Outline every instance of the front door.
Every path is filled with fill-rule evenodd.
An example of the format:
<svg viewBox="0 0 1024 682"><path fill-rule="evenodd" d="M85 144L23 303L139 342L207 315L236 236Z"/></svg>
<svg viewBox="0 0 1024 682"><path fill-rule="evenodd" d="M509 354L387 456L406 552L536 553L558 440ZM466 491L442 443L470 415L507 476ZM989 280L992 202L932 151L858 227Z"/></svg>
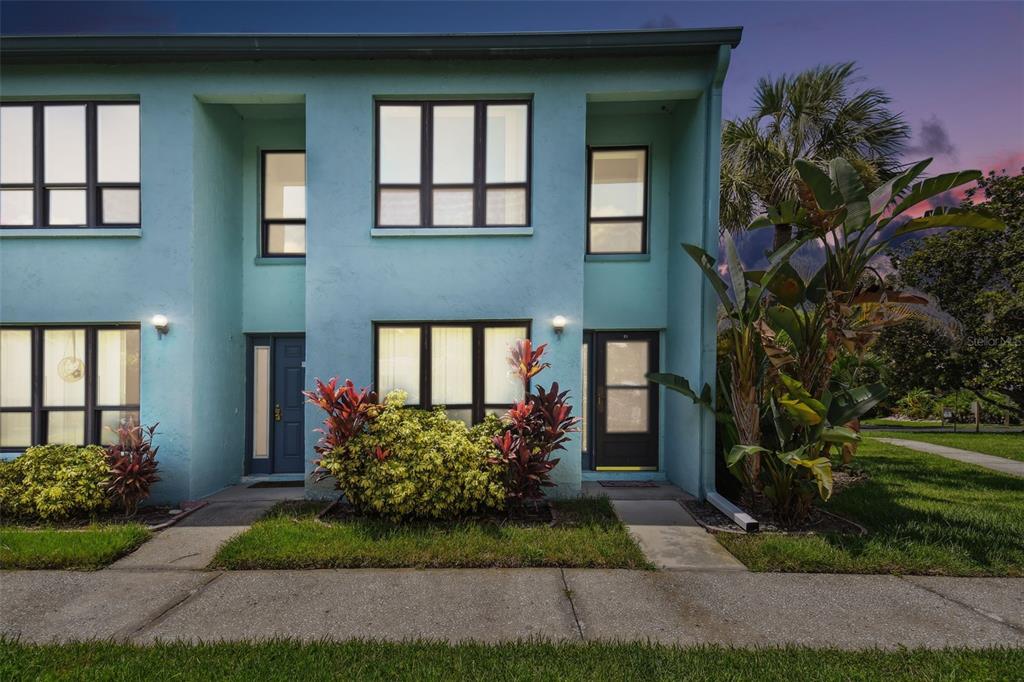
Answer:
<svg viewBox="0 0 1024 682"><path fill-rule="evenodd" d="M656 470L658 466L658 386L646 380L645 373L658 371L658 332L594 332L587 350L594 353L592 391L594 421L593 428L592 461L596 470Z"/></svg>
<svg viewBox="0 0 1024 682"><path fill-rule="evenodd" d="M304 367L305 345L303 337L276 337L274 341L274 374L273 473L300 473L304 471L304 398L302 394L304 387Z"/></svg>

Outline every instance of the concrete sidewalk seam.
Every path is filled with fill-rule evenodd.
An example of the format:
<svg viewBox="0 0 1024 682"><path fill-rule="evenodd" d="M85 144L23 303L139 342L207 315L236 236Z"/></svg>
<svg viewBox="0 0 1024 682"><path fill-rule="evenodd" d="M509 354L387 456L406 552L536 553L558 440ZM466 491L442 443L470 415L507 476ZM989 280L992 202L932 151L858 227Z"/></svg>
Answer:
<svg viewBox="0 0 1024 682"><path fill-rule="evenodd" d="M212 574L182 596L173 600L153 616L149 618L126 634L117 633L111 638L127 642L132 641L148 630L167 619L172 612L196 597L215 581L224 575L224 572L217 572Z"/></svg>
<svg viewBox="0 0 1024 682"><path fill-rule="evenodd" d="M1005 620L996 615L954 598L931 588L926 585L909 580L907 576L897 576L901 581L922 589L949 602L957 605L1000 625L1008 627L1018 633L1024 634L1024 629L1014 623Z"/></svg>
<svg viewBox="0 0 1024 682"><path fill-rule="evenodd" d="M571 608L573 617L576 624L577 630L581 641L585 641L585 637L583 631L583 627L578 614L573 598L572 590L568 584L564 568L560 568L560 573L564 588L564 593L568 601Z"/></svg>

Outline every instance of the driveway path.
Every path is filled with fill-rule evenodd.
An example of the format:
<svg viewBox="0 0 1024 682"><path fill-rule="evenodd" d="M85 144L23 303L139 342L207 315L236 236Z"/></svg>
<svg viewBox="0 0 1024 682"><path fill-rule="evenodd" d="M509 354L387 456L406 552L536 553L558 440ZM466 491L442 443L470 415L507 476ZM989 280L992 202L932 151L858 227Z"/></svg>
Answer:
<svg viewBox="0 0 1024 682"><path fill-rule="evenodd" d="M937 455L959 461L980 466L995 471L1020 477L1024 477L1024 462L1009 459L946 446L918 441L894 438L874 438L876 440L897 446Z"/></svg>

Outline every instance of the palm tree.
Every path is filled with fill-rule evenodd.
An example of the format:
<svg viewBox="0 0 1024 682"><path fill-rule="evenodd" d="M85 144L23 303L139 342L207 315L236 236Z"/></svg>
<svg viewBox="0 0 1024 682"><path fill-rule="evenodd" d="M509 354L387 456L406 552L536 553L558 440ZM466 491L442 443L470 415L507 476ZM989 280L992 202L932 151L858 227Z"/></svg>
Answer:
<svg viewBox="0 0 1024 682"><path fill-rule="evenodd" d="M901 115L888 109L892 99L882 90L871 88L854 91L859 78L853 62L818 67L793 75L760 78L756 88L751 116L724 122L722 137L721 198L720 218L722 230L744 230L752 218L768 207L797 199L798 176L793 163L800 158L818 163L824 168L831 158L844 157L856 168L864 185L870 190L900 172L900 154L911 130ZM775 224L774 249L792 239L792 227L788 224Z"/></svg>

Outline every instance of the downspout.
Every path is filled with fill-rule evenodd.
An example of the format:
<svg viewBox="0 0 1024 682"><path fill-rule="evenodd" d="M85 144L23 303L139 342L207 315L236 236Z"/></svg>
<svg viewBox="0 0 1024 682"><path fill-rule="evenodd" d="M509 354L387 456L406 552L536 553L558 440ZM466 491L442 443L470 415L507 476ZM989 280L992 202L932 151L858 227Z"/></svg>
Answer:
<svg viewBox="0 0 1024 682"><path fill-rule="evenodd" d="M719 244L719 222L722 90L731 55L730 45L722 44L718 48L715 70L705 94L706 138L705 152L704 221L703 248L707 253L717 253ZM745 530L751 532L758 530L758 522L716 491L715 479L716 425L713 410L701 409L700 413L699 458L699 495ZM717 300L706 278L701 277L701 299L703 306L701 318L701 349L699 386L711 386L713 402L717 391L716 371L717 341Z"/></svg>

